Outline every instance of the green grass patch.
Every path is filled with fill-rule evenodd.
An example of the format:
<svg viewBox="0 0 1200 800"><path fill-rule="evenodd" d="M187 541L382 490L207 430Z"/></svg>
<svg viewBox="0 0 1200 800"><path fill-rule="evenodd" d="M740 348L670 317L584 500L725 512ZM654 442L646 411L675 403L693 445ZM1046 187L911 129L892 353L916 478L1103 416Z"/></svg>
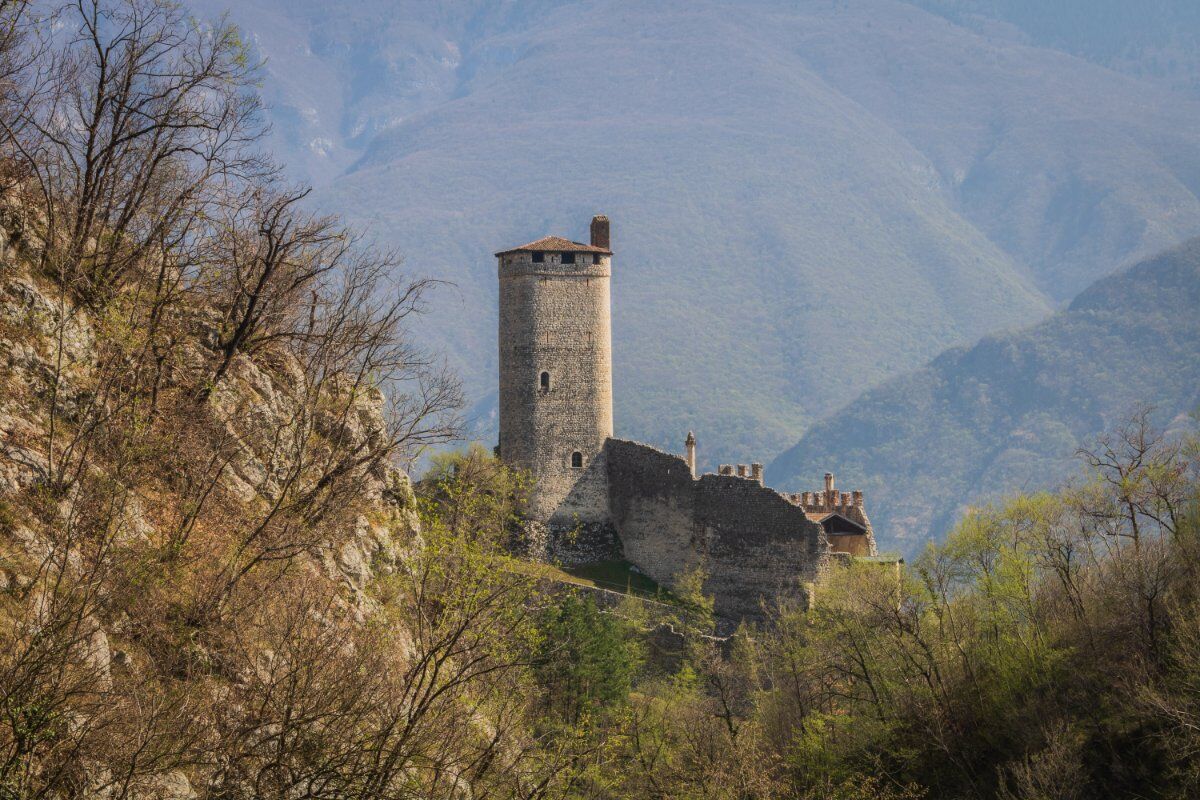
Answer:
<svg viewBox="0 0 1200 800"><path fill-rule="evenodd" d="M600 562L569 567L562 570L575 578L589 581L599 587L644 597L663 599L669 599L669 593L649 577L635 570L629 562L621 560Z"/></svg>
<svg viewBox="0 0 1200 800"><path fill-rule="evenodd" d="M625 561L607 561L561 568L540 562L521 562L517 569L523 573L575 585L600 588L664 602L676 602L671 594L649 577L634 570L633 565Z"/></svg>

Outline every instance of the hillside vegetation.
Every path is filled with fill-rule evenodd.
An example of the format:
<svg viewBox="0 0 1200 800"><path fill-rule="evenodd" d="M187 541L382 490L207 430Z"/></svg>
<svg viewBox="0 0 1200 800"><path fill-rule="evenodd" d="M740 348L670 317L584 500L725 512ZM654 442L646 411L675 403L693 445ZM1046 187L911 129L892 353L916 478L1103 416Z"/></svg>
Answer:
<svg viewBox="0 0 1200 800"><path fill-rule="evenodd" d="M941 539L968 505L1016 491L1036 491L1057 485L1073 468L1074 452L1089 439L1104 432L1138 406L1152 402L1158 423L1187 428L1186 416L1200 408L1200 240L1193 240L1089 286L1063 311L1026 331L986 337L971 347L948 351L921 369L884 383L818 424L767 468L767 478L775 485L801 490L817 485L822 471L832 469L846 484L866 489L873 524L881 543L915 553L928 538Z"/></svg>
<svg viewBox="0 0 1200 800"><path fill-rule="evenodd" d="M412 270L455 283L430 297L430 326L420 335L447 353L483 423L478 436L490 442L496 375L496 251L552 232L580 240L592 213L608 213L614 223L614 371L617 433L676 451L687 429L696 430L704 463L766 461L794 442L807 425L884 379L920 365L948 347L1037 320L1105 273L1199 233L1200 108L1194 99L1049 47L1046 37L999 36L895 0L790 4L773 0L647 3L619 0L435 3L194 0L207 12L230 8L266 65L276 150L318 183L317 202L345 213L380 240L401 247Z"/></svg>
<svg viewBox="0 0 1200 800"><path fill-rule="evenodd" d="M627 565L613 562L566 578L518 562L504 549L520 531L529 479L476 448L437 456L415 484L399 468L421 446L454 436L458 386L412 338L427 281L399 277L394 255L366 246L352 228L300 208L306 190L285 184L264 152L254 67L233 27L194 24L172 0L85 0L46 19L32 4L0 4L0 800L678 800L1083 800L1094 797L1188 799L1200 793L1200 438L1168 438L1138 414L1081 452L1088 471L1074 486L979 511L907 567L842 561L816 584L811 607L770 606L763 625L718 637L701 570L678 576L669 595L642 584L649 601L601 589L622 579ZM1083 295L1078 309L1102 314L1133 287L1114 279ZM1180 268L1175 294L1194 286Z"/></svg>

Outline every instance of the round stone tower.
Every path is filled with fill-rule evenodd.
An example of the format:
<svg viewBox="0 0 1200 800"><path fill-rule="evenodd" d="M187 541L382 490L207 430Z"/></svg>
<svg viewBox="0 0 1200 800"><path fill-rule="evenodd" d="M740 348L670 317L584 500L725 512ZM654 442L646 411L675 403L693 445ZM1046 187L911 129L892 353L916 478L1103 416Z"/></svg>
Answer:
<svg viewBox="0 0 1200 800"><path fill-rule="evenodd" d="M499 281L499 455L508 464L531 472L536 482L527 513L531 520L549 524L551 528L608 525L608 484L603 459L605 441L613 434L610 292L611 259L608 218L599 215L592 220L590 245L552 236L497 253Z"/></svg>

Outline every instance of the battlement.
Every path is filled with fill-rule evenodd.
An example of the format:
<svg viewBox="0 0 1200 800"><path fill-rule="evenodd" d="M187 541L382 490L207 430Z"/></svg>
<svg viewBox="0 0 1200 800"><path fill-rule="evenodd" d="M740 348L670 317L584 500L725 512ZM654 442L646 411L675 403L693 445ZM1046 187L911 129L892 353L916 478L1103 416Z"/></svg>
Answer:
<svg viewBox="0 0 1200 800"><path fill-rule="evenodd" d="M789 501L802 509L808 518L821 524L825 530L831 547L834 551L859 556L875 555L875 546L872 526L865 510L864 493L860 490L845 492L836 490L834 474L826 472L824 490L795 493L785 495Z"/></svg>
<svg viewBox="0 0 1200 800"><path fill-rule="evenodd" d="M792 503L801 506L808 514L849 513L861 513L864 505L864 494L860 489L849 492L839 491L835 489L835 478L833 473L825 473L825 486L824 490L793 493L788 496Z"/></svg>
<svg viewBox="0 0 1200 800"><path fill-rule="evenodd" d="M760 486L764 486L764 464L755 462L748 465L744 464L731 465L727 464L719 465L717 475L734 476L741 478L748 479L757 482Z"/></svg>

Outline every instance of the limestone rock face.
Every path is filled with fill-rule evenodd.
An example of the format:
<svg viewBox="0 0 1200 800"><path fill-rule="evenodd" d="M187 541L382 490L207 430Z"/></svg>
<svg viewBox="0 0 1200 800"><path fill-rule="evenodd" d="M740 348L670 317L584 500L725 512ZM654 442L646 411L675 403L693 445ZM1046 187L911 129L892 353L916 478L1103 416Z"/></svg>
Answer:
<svg viewBox="0 0 1200 800"><path fill-rule="evenodd" d="M66 420L77 418L80 410L89 400L90 395L81 379L92 363L95 342L88 318L41 289L30 277L10 270L0 271L0 390L0 473L0 493L11 493L27 487L44 475L48 466L43 452L35 444L46 423L35 409L47 400L56 374L64 376L53 396L55 407ZM14 249L10 245L5 251L11 254Z"/></svg>
<svg viewBox="0 0 1200 800"><path fill-rule="evenodd" d="M33 246L6 228L0 208L0 596L20 608L34 629L50 616L54 596L37 577L47 563L82 574L86 543L54 541L48 520L87 508L81 489L71 485L48 491L55 466L46 457L51 417L61 438L107 411L105 396L96 390L100 347L111 344L110 322L62 296L50 280L32 273L27 256ZM383 412L385 397L379 390L334 380L314 389L300 364L285 354L235 355L226 376L206 399L205 430L227 445L229 464L220 471L217 492L230 511L268 507L299 468L292 455L303 442L307 457L317 462L329 455L379 445L387 434ZM297 560L301 570L337 583L336 601L359 620L372 611L371 584L421 543L415 498L408 475L387 463L363 471L349 508L336 507L318 530L321 540L306 546ZM86 615L77 625L71 656L92 690L105 695L123 682L154 674L141 638L147 634L131 613ZM140 553L153 562L178 519L164 480L149 491L124 480L115 467L98 459L86 465L86 476L117 490L120 500L108 523L109 547ZM177 329L183 332L171 369L164 370L163 391L183 384L179 377L205 368L215 356L221 317L209 308L184 309ZM187 774L174 770L136 778L125 796L145 800L190 800L199 796ZM88 796L106 797L119 782L103 765L85 766ZM210 646L198 641L177 655L181 663L211 661ZM132 573L116 590L106 584L96 590L99 597L118 590L136 598L146 589ZM214 681L212 701L218 706L223 686ZM350 403L320 403L331 392Z"/></svg>
<svg viewBox="0 0 1200 800"><path fill-rule="evenodd" d="M199 797L185 774L179 771L173 771L154 776L141 782L135 790L135 796L140 800L194 800Z"/></svg>
<svg viewBox="0 0 1200 800"><path fill-rule="evenodd" d="M30 275L14 270L11 259L0 274L0 500L44 479L48 467L44 453L46 421L38 409L54 385L55 402L61 416L69 421L92 398L87 388L89 373L95 363L95 337L88 313L54 297L50 289L40 287ZM241 355L234 358L228 377L213 394L212 403L237 446L222 486L243 503L276 497L288 464L281 456L295 441L278 441L278 433L306 429L285 423L307 413L313 413L311 428L317 435L346 447L377 443L384 434L383 393L373 387L355 394L350 414L336 414L324 409L309 411L314 399L305 394L304 375L292 358L274 358L268 366ZM386 568L398 555L390 531L406 532L409 546L419 531L411 482L401 470L382 466L366 475L361 494L380 509L382 522L372 522L360 514L331 564L354 589L362 590L375 567ZM155 531L136 495L130 498L122 512L122 536L149 540ZM184 346L194 361L216 342L215 316L202 310L194 312L193 329L198 337ZM31 558L45 557L45 544L34 541L26 528L23 540ZM12 253L7 235L2 243Z"/></svg>

